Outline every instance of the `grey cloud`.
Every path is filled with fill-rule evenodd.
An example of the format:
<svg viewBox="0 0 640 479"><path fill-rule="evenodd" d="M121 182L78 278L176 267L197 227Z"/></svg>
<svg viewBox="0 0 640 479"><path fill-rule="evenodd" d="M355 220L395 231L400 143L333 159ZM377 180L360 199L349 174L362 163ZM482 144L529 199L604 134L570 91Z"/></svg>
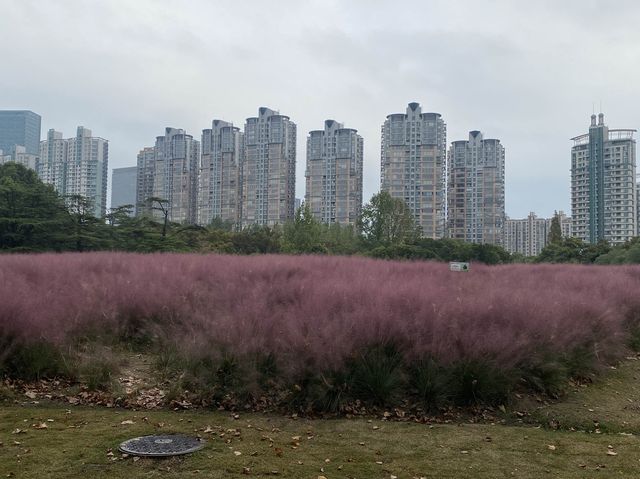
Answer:
<svg viewBox="0 0 640 479"><path fill-rule="evenodd" d="M448 140L465 138L470 129L481 129L487 136L500 138L507 149L507 211L510 216L522 216L532 209L543 215L569 207L569 138L586 130L593 103L602 104L611 127L636 127L640 113L636 91L640 78L640 31L640 3L620 0L614 9L600 1L414 1L410 0L294 1L229 1L108 0L5 0L0 25L0 51L4 67L0 82L4 108L29 108L43 115L43 128L54 127L72 135L79 123L111 141L111 167L134 165L136 152L153 141L166 125L182 127L197 137L215 116L240 125L262 105L280 109L298 123L298 196L304 192L305 133L321 127L324 119L333 118L359 130L365 139L365 198L378 191L380 126L387 114L404 111L408 101L420 101L425 110L441 112L448 124Z"/></svg>

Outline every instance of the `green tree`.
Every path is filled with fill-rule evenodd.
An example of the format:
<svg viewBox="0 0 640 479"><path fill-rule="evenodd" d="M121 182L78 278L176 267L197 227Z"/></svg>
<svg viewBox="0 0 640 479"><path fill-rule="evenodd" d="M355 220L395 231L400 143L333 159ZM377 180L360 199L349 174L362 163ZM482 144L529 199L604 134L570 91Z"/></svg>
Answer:
<svg viewBox="0 0 640 479"><path fill-rule="evenodd" d="M106 238L105 223L93 215L94 209L94 203L90 199L80 195L69 195L65 197L68 205L72 225L74 249L80 252L90 250L94 250L103 249L109 246Z"/></svg>
<svg viewBox="0 0 640 479"><path fill-rule="evenodd" d="M420 236L420 231L410 210L404 201L393 197L385 190L372 197L369 203L364 206L358 225L365 241L372 246L386 246L414 241Z"/></svg>
<svg viewBox="0 0 640 479"><path fill-rule="evenodd" d="M611 249L609 245L606 241L601 241L596 244L588 244L577 238L573 237L562 238L561 243L556 243L548 244L535 259L535 262L558 263L575 263L590 264L596 262L599 257L608 253Z"/></svg>
<svg viewBox="0 0 640 479"><path fill-rule="evenodd" d="M325 224L321 225L323 230L322 234L323 240L323 244L329 254L349 255L357 253L361 249L360 237L356 229L353 225L342 225L338 223L333 223L328 225Z"/></svg>
<svg viewBox="0 0 640 479"><path fill-rule="evenodd" d="M151 197L147 199L147 203L152 210L159 211L161 212L163 218L162 227L162 239L166 238L169 224L168 218L169 212L169 201L158 197Z"/></svg>
<svg viewBox="0 0 640 479"><path fill-rule="evenodd" d="M551 221L550 229L547 240L547 244L558 244L562 242L562 231L559 216L556 210L553 217Z"/></svg>
<svg viewBox="0 0 640 479"><path fill-rule="evenodd" d="M230 232L236 230L236 224L232 221L228 220L224 220L219 217L213 217L207 228L215 230L220 230Z"/></svg>
<svg viewBox="0 0 640 479"><path fill-rule="evenodd" d="M298 208L295 214L294 220L286 223L283 228L283 250L288 253L321 253L326 252L322 239L323 227L313 215L307 204Z"/></svg>
<svg viewBox="0 0 640 479"><path fill-rule="evenodd" d="M29 251L64 250L67 246L67 238L66 231L68 227L70 218L63 200L50 185L46 185L39 179L34 171L16 163L10 162L0 166L0 250Z"/></svg>
<svg viewBox="0 0 640 479"><path fill-rule="evenodd" d="M108 224L113 227L121 225L125 223L131 219L134 208L134 205L128 204L112 208L111 208L109 213L105 217Z"/></svg>
<svg viewBox="0 0 640 479"><path fill-rule="evenodd" d="M636 264L640 263L640 237L636 237L622 244L611 247L609 251L597 257L595 262L598 264Z"/></svg>
<svg viewBox="0 0 640 479"><path fill-rule="evenodd" d="M231 240L233 253L242 254L264 254L279 253L282 248L282 236L280 228L276 226L272 228L267 226L258 225L256 224L245 228L237 233L234 233Z"/></svg>

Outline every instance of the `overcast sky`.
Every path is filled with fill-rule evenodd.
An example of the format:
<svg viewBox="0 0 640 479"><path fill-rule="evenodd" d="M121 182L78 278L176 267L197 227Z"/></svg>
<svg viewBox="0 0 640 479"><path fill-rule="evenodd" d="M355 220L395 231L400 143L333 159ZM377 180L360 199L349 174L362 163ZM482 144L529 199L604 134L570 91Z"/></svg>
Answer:
<svg viewBox="0 0 640 479"><path fill-rule="evenodd" d="M587 131L592 110L604 110L606 123L612 128L637 128L640 123L640 2L619 0L614 3L590 0L561 1L303 0L173 0L0 0L1 109L30 109L42 115L43 137L51 127L73 137L79 124L110 141L110 168L135 165L138 150L151 145L166 125L185 129L197 139L215 117L243 126L245 118L256 115L258 107L267 106L289 116L298 124L297 197L304 195L305 142L308 130L322 129L324 119L332 118L360 131L365 143L364 200L379 190L380 128L387 114L405 111L408 101L420 102L424 111L441 112L448 128L447 142L467 138L469 130L481 130L487 138L500 138L506 149L506 207L509 217L522 217L532 210L545 217L560 209L569 211L570 138Z"/></svg>

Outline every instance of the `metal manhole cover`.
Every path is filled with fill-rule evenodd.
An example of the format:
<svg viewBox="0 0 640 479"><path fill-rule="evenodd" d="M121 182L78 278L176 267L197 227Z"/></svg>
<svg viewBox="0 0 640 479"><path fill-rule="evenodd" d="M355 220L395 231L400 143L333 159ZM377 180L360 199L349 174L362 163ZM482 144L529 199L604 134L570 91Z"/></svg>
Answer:
<svg viewBox="0 0 640 479"><path fill-rule="evenodd" d="M131 439L120 444L119 450L124 453L139 456L147 456L162 457L188 454L196 451L204 447L204 441L199 438L181 435L154 435L152 436L144 436Z"/></svg>

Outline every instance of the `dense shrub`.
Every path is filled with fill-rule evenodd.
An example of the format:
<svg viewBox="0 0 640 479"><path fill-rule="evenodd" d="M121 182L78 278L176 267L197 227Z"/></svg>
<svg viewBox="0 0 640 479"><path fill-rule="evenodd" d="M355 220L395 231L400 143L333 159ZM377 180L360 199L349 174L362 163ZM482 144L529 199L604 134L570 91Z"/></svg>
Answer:
<svg viewBox="0 0 640 479"><path fill-rule="evenodd" d="M486 266L474 263L469 273L451 273L445 263L393 262L372 259L306 256L143 255L112 253L0 256L0 372L13 376L36 377L65 374L58 357L69 345L88 340L100 343L134 342L137 349L159 351L159 365L166 375L178 374L191 389L198 388L211 402L237 392L249 397L282 392L281 401L300 407L337 411L353 399L377 406L393 404L409 395L430 409L448 401L464 404L504 402L512 389L524 387L556 395L569 376L588 377L601 366L622 357L640 329L640 268L631 266L533 265ZM88 374L95 379L94 387L104 387L110 377L99 363Z"/></svg>

